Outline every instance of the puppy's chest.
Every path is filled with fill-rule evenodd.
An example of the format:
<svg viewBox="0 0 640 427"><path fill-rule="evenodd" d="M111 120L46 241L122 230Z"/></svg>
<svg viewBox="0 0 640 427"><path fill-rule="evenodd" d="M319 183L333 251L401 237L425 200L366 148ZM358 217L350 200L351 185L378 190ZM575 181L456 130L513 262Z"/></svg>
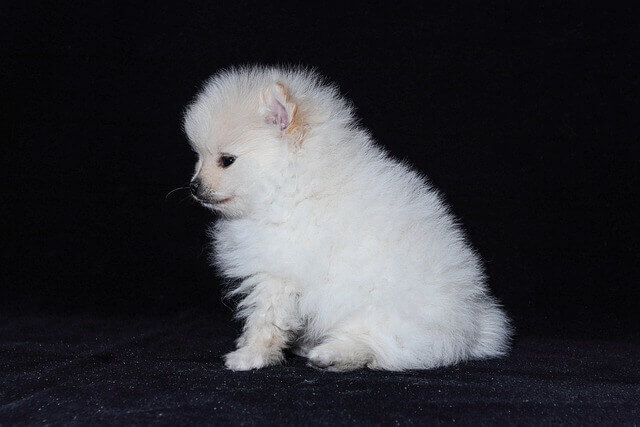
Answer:
<svg viewBox="0 0 640 427"><path fill-rule="evenodd" d="M250 221L237 221L218 228L215 238L216 242L215 253L216 259L222 268L233 265L236 270L239 266L243 275L250 275L258 273L267 273L284 278L298 279L304 277L308 277L309 273L318 268L322 258L327 258L329 244L314 224L280 224L258 223Z"/></svg>

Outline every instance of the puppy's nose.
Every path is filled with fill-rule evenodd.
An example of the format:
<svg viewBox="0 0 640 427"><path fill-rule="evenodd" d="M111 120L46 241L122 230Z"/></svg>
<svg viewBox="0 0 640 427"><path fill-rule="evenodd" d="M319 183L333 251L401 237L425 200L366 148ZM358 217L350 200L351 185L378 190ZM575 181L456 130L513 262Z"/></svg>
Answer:
<svg viewBox="0 0 640 427"><path fill-rule="evenodd" d="M193 195L196 195L198 190L200 186L200 181L199 179L195 179L190 182L190 190Z"/></svg>

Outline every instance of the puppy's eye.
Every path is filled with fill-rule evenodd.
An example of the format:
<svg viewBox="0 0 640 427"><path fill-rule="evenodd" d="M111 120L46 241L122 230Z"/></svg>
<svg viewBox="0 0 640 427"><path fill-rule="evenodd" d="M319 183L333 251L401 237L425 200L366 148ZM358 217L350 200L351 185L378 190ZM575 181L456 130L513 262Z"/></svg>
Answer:
<svg viewBox="0 0 640 427"><path fill-rule="evenodd" d="M226 168L232 165L236 159L234 156L226 155L222 155L219 159L219 165L224 168Z"/></svg>

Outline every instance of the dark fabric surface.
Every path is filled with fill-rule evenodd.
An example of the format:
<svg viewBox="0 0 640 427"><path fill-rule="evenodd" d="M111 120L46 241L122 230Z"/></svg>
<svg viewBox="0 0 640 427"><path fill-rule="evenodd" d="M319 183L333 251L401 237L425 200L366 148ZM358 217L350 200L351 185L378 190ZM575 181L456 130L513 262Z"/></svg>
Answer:
<svg viewBox="0 0 640 427"><path fill-rule="evenodd" d="M289 355L287 364L257 371L234 373L224 369L221 356L231 348L237 327L222 317L199 312L189 312L169 317L103 318L90 317L30 316L4 318L0 326L0 424L24 423L139 424L155 423L178 424L211 422L247 424L416 423L434 422L457 423L636 423L640 421L640 344L635 343L565 340L558 338L517 337L511 354L504 359L472 362L438 370L395 373L365 370L341 374L323 372L306 367L303 359Z"/></svg>

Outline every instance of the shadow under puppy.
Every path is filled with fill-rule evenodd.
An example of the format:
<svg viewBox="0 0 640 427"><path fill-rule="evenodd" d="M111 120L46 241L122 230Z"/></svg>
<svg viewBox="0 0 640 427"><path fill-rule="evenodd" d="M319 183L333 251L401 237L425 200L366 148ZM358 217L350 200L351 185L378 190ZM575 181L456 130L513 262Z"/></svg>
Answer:
<svg viewBox="0 0 640 427"><path fill-rule="evenodd" d="M390 370L425 369L451 364L467 359L494 357L506 353L510 332L508 319L488 291L480 260L466 241L463 232L434 188L416 171L389 156L356 121L350 104L311 70L251 67L227 70L213 76L186 111L184 127L198 159L191 185L193 196L205 206L221 214L212 229L214 263L222 275L239 283L230 293L243 296L237 310L245 325L235 350L225 356L226 366L233 370L255 369L282 362L284 348L291 347L315 366L340 372L365 367Z"/></svg>

